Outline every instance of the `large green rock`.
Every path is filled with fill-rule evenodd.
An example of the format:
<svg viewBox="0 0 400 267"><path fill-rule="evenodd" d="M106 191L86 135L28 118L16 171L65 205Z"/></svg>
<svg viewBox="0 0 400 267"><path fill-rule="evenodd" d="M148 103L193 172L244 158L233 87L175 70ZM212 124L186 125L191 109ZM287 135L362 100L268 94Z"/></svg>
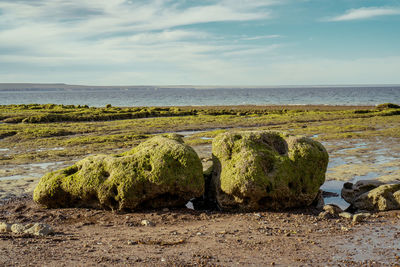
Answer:
<svg viewBox="0 0 400 267"><path fill-rule="evenodd" d="M310 205L317 196L320 186L324 183L328 160L328 153L320 143L304 137L295 137L276 132L264 131L246 131L242 132L224 133L219 135L213 140L212 148L214 168L211 185L211 190L219 207L223 209L257 210L270 209L276 210Z"/></svg>
<svg viewBox="0 0 400 267"><path fill-rule="evenodd" d="M184 144L181 138L176 135L170 135L169 137L157 136L146 141L129 151L119 155L98 155L88 157L65 169L49 173L42 177L34 192L34 201L46 207L52 208L57 207L99 207L115 209L126 209L131 210L145 208L153 208L179 206L186 204L192 198L200 196L204 193L204 181L201 162L195 151L190 147Z"/></svg>

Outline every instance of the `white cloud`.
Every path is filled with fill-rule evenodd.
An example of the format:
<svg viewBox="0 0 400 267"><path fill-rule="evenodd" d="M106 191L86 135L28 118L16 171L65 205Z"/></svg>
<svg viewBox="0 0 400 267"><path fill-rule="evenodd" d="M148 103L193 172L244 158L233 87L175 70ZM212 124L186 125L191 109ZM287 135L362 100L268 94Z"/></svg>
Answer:
<svg viewBox="0 0 400 267"><path fill-rule="evenodd" d="M293 85L300 85L315 84L319 85L328 84L399 84L400 56L393 56L391 57L376 57L353 59L337 59L325 58L301 59L289 59L285 61L277 61L267 66L260 72L260 70L254 70L255 75L260 77L264 74L266 84L281 84L285 80L284 84Z"/></svg>
<svg viewBox="0 0 400 267"><path fill-rule="evenodd" d="M275 34L273 35L264 35L248 37L246 36L241 38L241 40L248 40L250 41L255 40L268 39L272 39L279 38L283 37L283 36Z"/></svg>
<svg viewBox="0 0 400 267"><path fill-rule="evenodd" d="M326 21L340 21L359 20L371 18L379 16L398 15L400 14L400 8L384 7L367 7L369 8L362 7L364 8L352 9L351 9L345 12L345 14L330 18L326 19Z"/></svg>
<svg viewBox="0 0 400 267"><path fill-rule="evenodd" d="M231 21L249 21L270 18L269 6L279 3L272 0L218 0L196 3L190 6L184 6L182 2L167 0L137 1L111 0L38 0L34 1L10 0L0 2L0 82L37 82L41 81L98 84L175 83L204 83L231 75L239 77L242 72L243 66L232 64L247 55L251 56L262 54L266 57L273 50L271 46L235 44L231 38L209 33L199 25L203 23ZM253 37L259 39L275 38L279 35ZM186 28L189 24L197 27Z"/></svg>

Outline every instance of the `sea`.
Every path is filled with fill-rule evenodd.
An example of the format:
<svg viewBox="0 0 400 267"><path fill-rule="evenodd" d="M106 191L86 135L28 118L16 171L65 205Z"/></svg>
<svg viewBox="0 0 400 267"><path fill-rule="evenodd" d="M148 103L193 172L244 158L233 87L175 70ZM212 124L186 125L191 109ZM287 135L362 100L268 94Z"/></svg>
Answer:
<svg viewBox="0 0 400 267"><path fill-rule="evenodd" d="M71 105L86 105L96 107L100 107L110 104L114 106L204 106L227 105L375 105L385 103L391 103L400 104L400 85L386 86L327 86L259 87L255 88L249 87L193 87L189 86L171 87L160 87L154 86L144 87L93 87L55 88L41 87L29 88L18 88L8 87L3 85L0 89L0 105L17 104L45 104L49 103Z"/></svg>

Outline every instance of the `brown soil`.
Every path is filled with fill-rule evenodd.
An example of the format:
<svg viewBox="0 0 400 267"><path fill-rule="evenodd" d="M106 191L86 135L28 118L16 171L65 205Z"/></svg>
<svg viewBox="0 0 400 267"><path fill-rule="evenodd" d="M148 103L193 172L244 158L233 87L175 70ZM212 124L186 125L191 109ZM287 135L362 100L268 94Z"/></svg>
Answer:
<svg viewBox="0 0 400 267"><path fill-rule="evenodd" d="M36 205L29 196L10 200L0 205L0 221L11 223L21 223L40 222L50 224L55 230L55 234L47 237L38 237L8 233L0 233L0 266L69 266L73 265L94 266L128 266L132 265L149 266L263 266L267 265L294 266L357 266L361 265L376 266L400 266L400 211L395 211L377 214L356 225L345 219L319 219L317 210L313 208L281 212L233 213L213 211L199 211L182 208L177 209L127 213L116 213L111 211L82 209L43 209ZM141 220L149 220L154 226L141 226Z"/></svg>

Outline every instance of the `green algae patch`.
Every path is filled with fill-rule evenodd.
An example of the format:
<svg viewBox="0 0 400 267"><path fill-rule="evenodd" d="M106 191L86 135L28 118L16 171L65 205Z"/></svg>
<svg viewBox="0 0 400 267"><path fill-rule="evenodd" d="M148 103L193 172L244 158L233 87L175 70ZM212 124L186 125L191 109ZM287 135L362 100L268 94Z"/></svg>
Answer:
<svg viewBox="0 0 400 267"><path fill-rule="evenodd" d="M184 144L179 136L175 135L166 136L156 136L142 143L131 150L119 155L102 155L90 156L65 169L49 173L42 177L34 192L34 201L48 208L65 207L97 207L124 210L135 210L145 208L155 208L181 206L191 199L202 195L204 191L204 181L201 162L195 151L190 147Z"/></svg>
<svg viewBox="0 0 400 267"><path fill-rule="evenodd" d="M324 147L319 143L308 138L289 136L283 133L264 131L244 131L242 132L230 132L218 135L213 141L212 148L214 167L210 191L213 192L216 202L223 209L258 210L271 209L276 210L310 205L317 196L320 186L324 183L328 160L328 155Z"/></svg>

